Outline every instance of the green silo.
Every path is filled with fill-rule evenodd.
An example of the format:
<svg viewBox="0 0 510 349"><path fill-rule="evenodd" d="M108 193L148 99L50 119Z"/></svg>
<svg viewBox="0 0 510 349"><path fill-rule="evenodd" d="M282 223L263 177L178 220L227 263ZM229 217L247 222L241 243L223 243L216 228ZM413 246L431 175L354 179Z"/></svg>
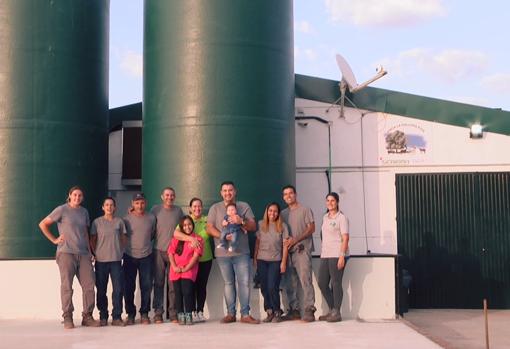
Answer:
<svg viewBox="0 0 510 349"><path fill-rule="evenodd" d="M107 182L108 53L109 0L1 0L0 5L0 258L14 259L48 257L54 255L56 249L39 231L38 224L53 208L65 201L68 189L74 184L84 188L85 198L84 206L88 208L92 218L99 212L101 196L106 194Z"/></svg>
<svg viewBox="0 0 510 349"><path fill-rule="evenodd" d="M219 184L225 180L233 180L237 185L239 198L250 203L257 216L261 216L264 205L269 201L281 199L280 189L282 185L295 182L293 34L293 9L291 0L181 1L156 0L145 2L144 46L143 155L142 167L143 189L151 202L158 202L161 188L170 184L177 190L177 204L186 205L192 196L200 196L206 206L219 200Z"/></svg>

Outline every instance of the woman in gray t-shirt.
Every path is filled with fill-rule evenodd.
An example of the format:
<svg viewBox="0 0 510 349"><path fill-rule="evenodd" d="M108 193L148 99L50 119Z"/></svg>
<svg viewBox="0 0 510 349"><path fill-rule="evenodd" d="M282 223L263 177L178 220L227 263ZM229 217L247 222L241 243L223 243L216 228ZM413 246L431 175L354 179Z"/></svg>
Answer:
<svg viewBox="0 0 510 349"><path fill-rule="evenodd" d="M280 297L279 288L281 276L286 270L288 251L288 247L287 243L289 236L288 227L282 220L280 216L280 207L277 203L273 202L266 206L264 214L263 220L259 221L259 229L256 234L256 240L254 256L261 286L261 290L264 298L264 308L267 313L267 318L262 322L280 322L282 313L280 306Z"/></svg>
<svg viewBox="0 0 510 349"><path fill-rule="evenodd" d="M319 317L319 321L338 322L342 320L340 311L343 297L342 280L345 267L349 254L348 244L349 240L348 220L339 209L339 197L337 193L331 192L326 197L326 205L328 212L323 216L322 230L322 246L318 280L319 287L327 303L330 310L328 313Z"/></svg>
<svg viewBox="0 0 510 349"><path fill-rule="evenodd" d="M82 288L83 298L83 315L82 326L98 327L100 323L92 318L92 314L95 306L94 275L90 250L88 229L90 224L88 211L81 205L83 198L83 192L80 187L75 186L69 190L66 204L57 207L45 218L39 223L39 227L47 239L57 246L56 261L59 268L61 280L61 299L65 329L73 329L74 325L72 315L74 308L72 301L73 288L72 287L74 276L77 277ZM49 228L57 222L59 236L55 237Z"/></svg>

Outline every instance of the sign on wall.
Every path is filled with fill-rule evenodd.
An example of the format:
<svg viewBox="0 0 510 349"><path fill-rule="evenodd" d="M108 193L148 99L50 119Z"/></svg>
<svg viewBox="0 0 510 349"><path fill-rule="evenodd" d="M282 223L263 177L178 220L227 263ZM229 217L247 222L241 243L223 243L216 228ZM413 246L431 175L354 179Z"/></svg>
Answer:
<svg viewBox="0 0 510 349"><path fill-rule="evenodd" d="M424 163L430 160L431 151L429 126L424 123L414 122L404 122L397 120L393 121L387 120L386 125L379 133L379 161L380 165L392 166L413 165Z"/></svg>

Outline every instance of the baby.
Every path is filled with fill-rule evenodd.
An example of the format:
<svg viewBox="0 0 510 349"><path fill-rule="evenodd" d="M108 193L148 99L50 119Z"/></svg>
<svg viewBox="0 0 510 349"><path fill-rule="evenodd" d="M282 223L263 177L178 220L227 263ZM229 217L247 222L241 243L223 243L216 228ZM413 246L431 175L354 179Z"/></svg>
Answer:
<svg viewBox="0 0 510 349"><path fill-rule="evenodd" d="M226 214L222 223L223 228L221 232L220 241L216 248L222 248L227 249L230 253L237 249L237 242L240 234L246 231L242 228L242 224L237 224L229 223L229 217L234 218L237 214L237 209L235 203L229 203L226 208ZM227 235L231 235L231 240L226 239Z"/></svg>

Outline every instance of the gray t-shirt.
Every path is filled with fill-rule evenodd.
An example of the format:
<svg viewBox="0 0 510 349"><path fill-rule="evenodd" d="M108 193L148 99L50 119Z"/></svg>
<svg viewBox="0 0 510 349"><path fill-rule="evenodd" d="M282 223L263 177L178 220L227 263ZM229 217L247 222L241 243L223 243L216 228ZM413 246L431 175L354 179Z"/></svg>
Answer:
<svg viewBox="0 0 510 349"><path fill-rule="evenodd" d="M64 242L57 245L57 253L61 252L66 253L85 255L89 254L88 241L88 228L90 224L88 211L83 207L73 208L67 204L64 204L54 209L48 216L53 222L57 222L57 224L59 235L64 235Z"/></svg>
<svg viewBox="0 0 510 349"><path fill-rule="evenodd" d="M266 232L261 229L263 221L262 220L258 222L259 229L256 234L256 235L259 240L259 245L257 255L257 259L267 261L281 261L282 259L283 241L289 237L288 229L286 224L282 222L282 231L277 233L276 229L276 225L273 221L269 223L268 231Z"/></svg>
<svg viewBox="0 0 510 349"><path fill-rule="evenodd" d="M207 218L207 223L212 225L221 232L222 228L222 222L226 214L226 207L223 201L214 204L210 207ZM242 233L238 235L237 245L238 247L236 251L230 252L224 249L216 249L215 253L217 257L225 257L236 256L245 254L249 254L248 234ZM237 201L236 206L238 215L244 219L254 219L254 215L249 205L245 202ZM215 245L218 245L220 241L218 238L214 238Z"/></svg>
<svg viewBox="0 0 510 349"><path fill-rule="evenodd" d="M124 218L124 220L128 237L128 241L126 246L125 253L130 256L136 258L144 258L151 254L152 250L152 244L151 240L153 240L155 235L156 219L154 215L149 212L145 212L142 216L138 216L132 213L127 214Z"/></svg>
<svg viewBox="0 0 510 349"><path fill-rule="evenodd" d="M155 248L162 251L166 252L174 233L175 229L179 222L179 221L184 214L181 208L177 206L173 206L169 209L165 209L163 205L156 205L151 209L151 213L155 216L157 221L156 225L156 229Z"/></svg>
<svg viewBox="0 0 510 349"><path fill-rule="evenodd" d="M313 213L311 209L298 204L298 206L292 210L288 208L282 210L281 215L282 218L289 228L289 233L291 237L298 238L302 235L306 228L308 224L314 223ZM300 242L304 247L307 251L312 252L314 251L313 239L311 235L308 238ZM295 245L290 252L296 251L298 245Z"/></svg>
<svg viewBox="0 0 510 349"><path fill-rule="evenodd" d="M118 217L114 217L110 221L103 216L95 219L92 224L90 234L93 235L97 235L97 241L95 251L95 259L99 262L114 262L122 260L123 250L121 243L121 236L127 234L125 225L122 219Z"/></svg>

